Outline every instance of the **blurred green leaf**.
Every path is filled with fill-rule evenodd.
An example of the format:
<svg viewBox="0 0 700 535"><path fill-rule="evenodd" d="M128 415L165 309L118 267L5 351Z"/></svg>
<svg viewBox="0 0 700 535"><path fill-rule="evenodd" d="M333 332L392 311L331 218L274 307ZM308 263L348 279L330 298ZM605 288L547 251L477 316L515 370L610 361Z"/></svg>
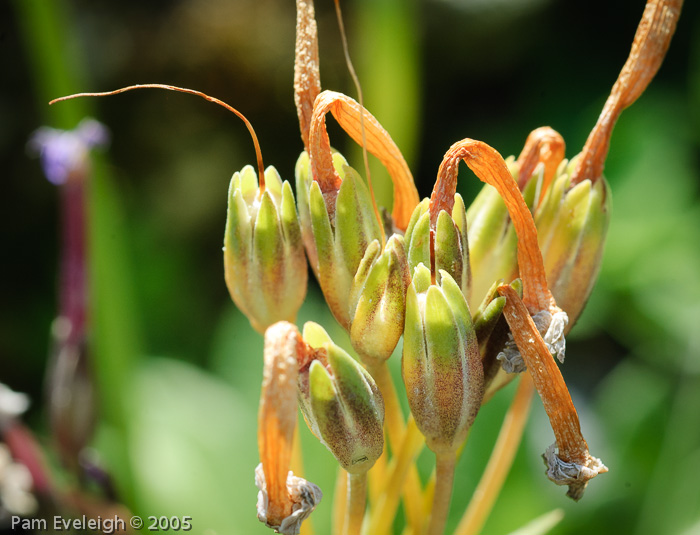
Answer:
<svg viewBox="0 0 700 535"><path fill-rule="evenodd" d="M560 509L556 509L533 520L526 525L510 534L511 535L543 535L547 533L564 518L564 512Z"/></svg>
<svg viewBox="0 0 700 535"><path fill-rule="evenodd" d="M130 419L130 449L133 465L138 511L140 515L192 516L193 534L216 533L270 533L257 519L255 509L256 490L254 482L254 469L257 464L256 415L238 392L220 380L188 364L166 359L149 359L139 369L131 393L134 409Z"/></svg>

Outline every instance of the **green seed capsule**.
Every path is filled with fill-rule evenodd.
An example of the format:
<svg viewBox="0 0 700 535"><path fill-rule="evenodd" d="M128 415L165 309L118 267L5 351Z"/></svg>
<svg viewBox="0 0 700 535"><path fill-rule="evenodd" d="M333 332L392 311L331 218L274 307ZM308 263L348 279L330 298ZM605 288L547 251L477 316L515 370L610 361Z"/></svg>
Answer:
<svg viewBox="0 0 700 535"><path fill-rule="evenodd" d="M375 241L369 246L355 276L350 296L352 321L350 330L351 342L365 364L371 367L379 365L388 359L394 350L403 332L406 288L411 283L403 238L394 234L381 252L379 242Z"/></svg>
<svg viewBox="0 0 700 535"><path fill-rule="evenodd" d="M459 286L446 271L439 272L439 281L433 284L430 271L421 264L415 269L412 282L407 293L402 372L411 411L419 428L426 438L427 446L436 453L454 452L462 443L480 407L484 391L483 369L476 335L466 300Z"/></svg>
<svg viewBox="0 0 700 535"><path fill-rule="evenodd" d="M333 343L328 335L319 325L309 322L304 327L303 338L313 348L319 350L321 357L314 360L300 371L299 380L300 404L309 428L331 452L346 471L353 474L364 473L372 467L383 451L383 434L384 404L379 390L369 373L340 347Z"/></svg>
<svg viewBox="0 0 700 535"><path fill-rule="evenodd" d="M308 276L300 227L291 187L287 181L283 182L275 169L269 166L265 173L265 190L261 195L254 169L247 165L242 171L234 174L230 183L224 247L225 279L232 298L237 306L248 318L255 329L262 333L269 326L281 320L293 322L305 296Z"/></svg>
<svg viewBox="0 0 700 535"><path fill-rule="evenodd" d="M369 191L360 177L339 153L333 154L333 163L342 180L340 188L336 195L323 194L317 182L312 180L308 155L304 152L299 158L296 168L298 203L304 241L310 261L330 309L337 320L346 329L350 330L351 318L349 297L355 275L365 255L368 246L375 240L381 240L381 229L375 215Z"/></svg>
<svg viewBox="0 0 700 535"><path fill-rule="evenodd" d="M538 240L541 248L550 289L558 304L569 316L569 330L579 316L591 292L601 265L603 249L611 212L611 192L603 176L594 183L587 179L570 188L570 175L577 162L575 158L571 163L562 165L559 173L535 214L535 220L538 230Z"/></svg>

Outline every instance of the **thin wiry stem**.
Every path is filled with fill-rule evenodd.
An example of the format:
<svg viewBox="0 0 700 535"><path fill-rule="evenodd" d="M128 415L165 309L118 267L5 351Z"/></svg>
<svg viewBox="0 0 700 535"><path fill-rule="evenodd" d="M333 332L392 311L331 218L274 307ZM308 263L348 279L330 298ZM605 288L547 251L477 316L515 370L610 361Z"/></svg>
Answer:
<svg viewBox="0 0 700 535"><path fill-rule="evenodd" d="M379 211L371 178L367 152L367 147L366 134L364 122L365 116L365 111L363 95L360 83L350 57L348 44L341 10L339 1L335 0L335 7L343 48L345 58L348 69L356 89L361 110L360 119L360 126L362 137L362 142L361 144L366 177L368 184L374 212L380 228L382 240L382 248L386 242L386 235L383 222L381 217Z"/></svg>
<svg viewBox="0 0 700 535"><path fill-rule="evenodd" d="M258 140L252 125L244 115L233 107L217 98L208 95L200 91L164 84L150 83L133 85L106 92L87 92L70 95L54 99L49 102L50 105L75 98L111 96L133 90L144 89L160 89L194 95L223 107L233 113L243 121L247 128L253 141L255 149L258 170L260 190L260 195L264 192L265 187L264 168L262 155Z"/></svg>

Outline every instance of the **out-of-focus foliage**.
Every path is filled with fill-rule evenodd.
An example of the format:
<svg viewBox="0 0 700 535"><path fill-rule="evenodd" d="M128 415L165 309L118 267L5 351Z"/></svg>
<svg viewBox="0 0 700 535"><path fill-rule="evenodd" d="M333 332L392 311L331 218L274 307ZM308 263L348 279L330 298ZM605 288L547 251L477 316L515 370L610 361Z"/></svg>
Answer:
<svg viewBox="0 0 700 535"><path fill-rule="evenodd" d="M294 3L286 0L197 0L103 3L55 0L59 19L41 23L19 4L45 0L18 0L0 4L0 54L4 79L0 93L0 141L5 189L0 214L4 250L0 283L0 381L30 394L35 402L27 420L48 447L42 390L50 323L56 308L57 225L56 192L23 149L31 132L41 124L71 128L88 110L113 130L109 160L97 166L112 179L98 182L92 196L103 204L91 213L100 239L93 244L105 299L94 304L97 315L128 313L128 317L100 319L133 337L115 348L96 331L96 348L113 348L102 359L103 410L117 402L119 415L101 427L94 445L128 495L129 506L143 515L191 515L195 533L267 534L255 517L255 421L262 369L262 339L232 305L224 284L221 256L228 180L234 171L253 161L252 144L236 118L191 97L151 91L89 102L68 113L47 109L48 91L104 90L139 82L163 82L192 87L224 99L246 114L257 130L266 162L290 180L301 145L292 98ZM539 455L552 441L541 407L536 405L516 463L484 533L506 534L557 507L566 514L551 534L695 534L700 524L700 328L700 166L700 9L688 1L664 66L646 94L619 120L605 172L613 191L613 214L600 280L572 337L562 372L571 385L589 440L610 468L581 503L571 503L546 480ZM568 144L567 157L579 151L625 58L644 2L499 1L496 11L487 2L419 0L404 2L358 0L342 4L368 107L408 152L421 194L429 193L440 157L453 141L467 136L484 140L506 155L518 153L529 131L546 123L561 132ZM483 408L476 420L467 451L460 461L449 528L454 526L476 485L512 391L509 387ZM355 95L346 70L331 1L317 0L323 86ZM325 498L312 518L318 533L329 533L334 460L303 428L308 479L324 488ZM323 322L336 342L344 339L314 286L297 320ZM37 59L53 37L63 45L42 63ZM473 198L476 182L461 181L464 197ZM373 46L381 57L383 69L372 69ZM343 138L331 128L332 140L341 148Z"/></svg>

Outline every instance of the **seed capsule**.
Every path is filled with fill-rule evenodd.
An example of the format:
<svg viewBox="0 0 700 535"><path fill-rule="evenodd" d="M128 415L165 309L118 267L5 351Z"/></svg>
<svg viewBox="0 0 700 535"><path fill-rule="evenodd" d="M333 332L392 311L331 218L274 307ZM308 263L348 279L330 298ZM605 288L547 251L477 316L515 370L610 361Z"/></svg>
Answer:
<svg viewBox="0 0 700 535"><path fill-rule="evenodd" d="M466 212L463 200L459 194L455 194L453 207L450 214L445 210L441 210L437 216L435 224L431 225L430 203L428 199L424 199L415 209L407 228L405 237L406 241L409 266L412 272L421 263L426 267L434 265L434 271L445 270L457 282L465 296L469 298L471 283L471 275Z"/></svg>
<svg viewBox="0 0 700 535"><path fill-rule="evenodd" d="M246 165L242 171L234 173L230 185L224 247L225 278L231 296L238 307L248 318L255 329L262 333L269 326L278 321L284 320L293 322L305 296L308 276L300 228L291 187L287 181L283 182L275 169L269 166L265 172L265 188L259 187L254 168Z"/></svg>
<svg viewBox="0 0 700 535"><path fill-rule="evenodd" d="M303 336L306 343L318 352L316 357L300 369L299 382L300 403L307 423L312 431L337 459L343 469L352 474L364 473L372 467L383 451L383 432L384 406L381 394L370 374L348 354L333 342L323 328L309 321L304 327Z"/></svg>
<svg viewBox="0 0 700 535"><path fill-rule="evenodd" d="M444 270L439 272L439 282L432 283L430 270L421 264L415 269L412 282L408 289L407 295L402 372L411 411L420 430L425 436L428 447L436 453L454 452L462 443L480 407L484 391L482 364L477 340L468 306L462 291L452 277Z"/></svg>
<svg viewBox="0 0 700 535"><path fill-rule="evenodd" d="M365 364L371 368L381 364L391 356L403 332L406 288L411 283L403 238L394 234L381 252L379 242L375 241L369 246L354 278L350 296L352 321L350 330L351 342Z"/></svg>
<svg viewBox="0 0 700 535"><path fill-rule="evenodd" d="M312 268L318 279L325 298L334 316L343 327L349 330L351 322L349 297L355 275L370 243L381 238L381 229L374 213L369 191L360 177L339 153L333 154L333 164L342 181L337 193L324 194L317 181L312 180L308 155L304 151L297 162L296 174L299 210L305 245Z"/></svg>

